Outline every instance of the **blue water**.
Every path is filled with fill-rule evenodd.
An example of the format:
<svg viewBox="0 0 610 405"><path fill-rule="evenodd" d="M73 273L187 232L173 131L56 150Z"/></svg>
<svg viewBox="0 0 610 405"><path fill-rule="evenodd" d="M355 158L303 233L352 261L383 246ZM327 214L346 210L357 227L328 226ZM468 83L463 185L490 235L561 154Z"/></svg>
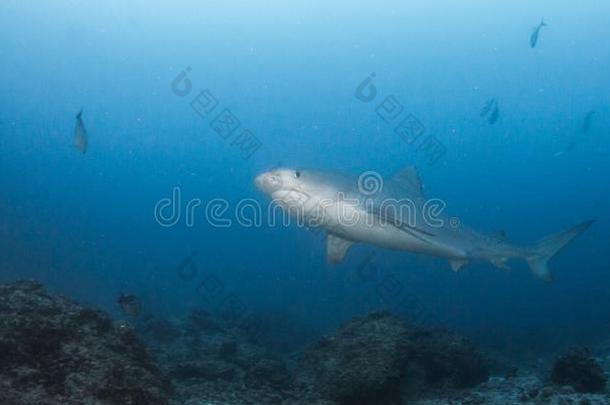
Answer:
<svg viewBox="0 0 610 405"><path fill-rule="evenodd" d="M609 65L610 6L599 0L498 4L494 2L391 2L222 2L88 2L7 0L0 3L0 186L0 279L37 278L61 293L121 316L115 300L120 292L139 294L147 311L163 316L179 315L192 308L221 308L228 299L249 314L286 319L305 335L323 333L348 318L379 307L423 315L427 322L456 329L495 347L522 352L601 341L610 335L609 209L610 95ZM327 264L323 236L297 227L214 227L206 220L203 205L215 198L225 199L234 207L241 199L267 200L253 185L254 176L280 163L285 166L322 168L353 173L374 170L388 177L409 163L418 165L427 195L447 201L447 211L485 233L504 229L512 240L523 245L587 219L596 218L595 225L552 260L555 281L547 284L531 275L524 263L514 263L510 274L484 263L474 263L455 274L444 260L361 245L353 248L340 266ZM402 105L402 117L412 114L426 130L413 145L400 138L375 109L390 95ZM153 213L156 202L171 196L174 187L181 188L182 208L193 198L203 201L189 227L183 216L172 228L159 225ZM225 107L241 122L237 132L248 129L262 144L249 158L234 140L238 133L224 140L209 125ZM82 106L90 147L84 156L73 147L74 118ZM202 119L189 104L204 89L218 100L217 110ZM432 135L446 151L433 165L418 143ZM499 120L492 125L478 115L484 102L492 98L499 100ZM377 97L369 103L354 97L359 84L372 74ZM362 278L357 271L372 252L377 276ZM189 93L180 97L173 82L188 68ZM187 278L177 268L194 251L195 274ZM529 36L543 16L546 22L536 47L530 49ZM400 285L400 294L389 297L384 283L391 279ZM585 115L595 110L589 132L581 131Z"/></svg>

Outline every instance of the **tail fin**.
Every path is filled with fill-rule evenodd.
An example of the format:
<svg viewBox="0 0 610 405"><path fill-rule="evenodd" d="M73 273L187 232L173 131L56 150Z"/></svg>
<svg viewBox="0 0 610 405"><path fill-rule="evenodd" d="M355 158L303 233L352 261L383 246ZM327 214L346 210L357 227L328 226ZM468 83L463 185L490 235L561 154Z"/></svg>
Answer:
<svg viewBox="0 0 610 405"><path fill-rule="evenodd" d="M548 267L548 261L573 239L582 233L591 226L594 221L589 220L571 228L553 235L546 237L537 243L526 258L532 272L537 276L547 281L552 281L552 275Z"/></svg>

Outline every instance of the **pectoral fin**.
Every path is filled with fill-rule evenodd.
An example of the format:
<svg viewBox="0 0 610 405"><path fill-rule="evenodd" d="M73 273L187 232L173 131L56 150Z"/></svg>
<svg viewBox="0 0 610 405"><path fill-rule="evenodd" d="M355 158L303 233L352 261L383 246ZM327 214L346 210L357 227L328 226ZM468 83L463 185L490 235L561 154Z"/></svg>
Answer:
<svg viewBox="0 0 610 405"><path fill-rule="evenodd" d="M452 259L454 260L450 260L450 264L453 271L456 272L460 270L463 266L469 263L469 260L465 259Z"/></svg>
<svg viewBox="0 0 610 405"><path fill-rule="evenodd" d="M327 257L329 262L337 264L341 262L349 249L355 243L331 233L329 233L327 239Z"/></svg>

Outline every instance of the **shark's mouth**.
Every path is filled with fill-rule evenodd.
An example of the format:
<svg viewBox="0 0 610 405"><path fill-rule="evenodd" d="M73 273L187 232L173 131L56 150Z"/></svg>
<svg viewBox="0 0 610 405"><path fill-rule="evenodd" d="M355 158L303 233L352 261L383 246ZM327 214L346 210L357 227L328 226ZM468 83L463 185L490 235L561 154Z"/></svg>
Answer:
<svg viewBox="0 0 610 405"><path fill-rule="evenodd" d="M292 210L299 209L304 210L311 197L310 195L304 192L294 189L289 190L280 190L276 191L271 194L273 201L283 208Z"/></svg>
<svg viewBox="0 0 610 405"><path fill-rule="evenodd" d="M268 193L273 192L281 188L282 184L281 179L277 176L267 172L259 175L255 179L255 183L258 188L263 191Z"/></svg>

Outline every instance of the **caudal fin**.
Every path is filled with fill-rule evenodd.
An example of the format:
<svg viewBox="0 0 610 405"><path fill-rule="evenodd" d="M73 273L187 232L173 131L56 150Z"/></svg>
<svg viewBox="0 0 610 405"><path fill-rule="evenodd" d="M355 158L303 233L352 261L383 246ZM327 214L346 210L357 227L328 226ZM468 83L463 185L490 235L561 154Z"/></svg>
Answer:
<svg viewBox="0 0 610 405"><path fill-rule="evenodd" d="M532 272L537 276L547 281L552 280L552 275L548 267L548 261L573 239L582 233L591 226L594 221L589 220L571 228L553 235L548 236L537 243L526 258Z"/></svg>

